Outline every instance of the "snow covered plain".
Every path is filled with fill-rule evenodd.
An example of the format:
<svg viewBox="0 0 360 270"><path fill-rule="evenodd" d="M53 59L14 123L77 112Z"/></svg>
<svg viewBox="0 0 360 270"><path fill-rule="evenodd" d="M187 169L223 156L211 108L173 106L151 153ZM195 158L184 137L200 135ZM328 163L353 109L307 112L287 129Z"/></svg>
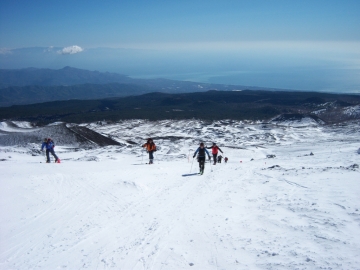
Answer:
<svg viewBox="0 0 360 270"><path fill-rule="evenodd" d="M170 121L152 122L133 120L110 124L85 124L81 125L120 142L118 146L97 147L76 142L76 138L67 131L61 132L62 124L41 128L25 123L1 123L0 168L1 172L0 269L251 269L360 269L360 175L359 170L360 156L357 152L359 145L360 126L357 121L335 126L323 126L309 121L279 124L245 123L234 121L204 122L194 121ZM212 166L207 162L204 176L192 175L198 171L197 162L192 163L192 154L201 140L209 145L215 140L229 159L229 163ZM46 164L44 156L38 151L41 142L35 141L42 136L52 136L59 145L55 148L62 164ZM147 159L140 146L146 137L153 137L160 150L155 153L155 165L146 165ZM273 154L276 158L266 158Z"/></svg>

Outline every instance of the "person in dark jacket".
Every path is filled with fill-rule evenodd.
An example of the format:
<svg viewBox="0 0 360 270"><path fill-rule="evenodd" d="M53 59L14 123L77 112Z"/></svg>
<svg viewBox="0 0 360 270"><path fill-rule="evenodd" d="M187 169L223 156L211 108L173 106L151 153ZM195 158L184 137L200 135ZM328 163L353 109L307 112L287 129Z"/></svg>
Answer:
<svg viewBox="0 0 360 270"><path fill-rule="evenodd" d="M153 154L156 150L156 146L151 138L149 138L146 143L141 146L147 149L146 150L149 154L149 164L153 164L153 160L154 158Z"/></svg>
<svg viewBox="0 0 360 270"><path fill-rule="evenodd" d="M200 147L196 150L193 156L194 159L197 153L198 154L197 159L199 163L200 174L203 174L205 165L205 158L206 158L205 154L207 154L209 160L210 160L210 156L208 151L206 149L204 145L204 143L200 143Z"/></svg>
<svg viewBox="0 0 360 270"><path fill-rule="evenodd" d="M214 162L213 165L216 165L218 152L219 150L222 154L224 152L215 144L217 143L213 143L213 146L206 149L212 149L213 161Z"/></svg>
<svg viewBox="0 0 360 270"><path fill-rule="evenodd" d="M57 156L54 151L55 143L49 138L45 138L43 144L42 142L41 150L42 152L45 147L46 151L46 155L47 159L46 163L50 163L50 153L54 156L55 160L55 163L60 163L60 159Z"/></svg>

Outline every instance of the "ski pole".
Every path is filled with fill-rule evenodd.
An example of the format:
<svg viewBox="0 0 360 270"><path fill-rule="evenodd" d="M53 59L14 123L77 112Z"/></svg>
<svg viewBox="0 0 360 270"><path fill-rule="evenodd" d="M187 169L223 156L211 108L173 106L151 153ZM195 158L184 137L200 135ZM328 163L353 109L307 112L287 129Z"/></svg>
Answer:
<svg viewBox="0 0 360 270"><path fill-rule="evenodd" d="M211 168L211 172L213 172L211 161L211 159L209 159L210 166Z"/></svg>
<svg viewBox="0 0 360 270"><path fill-rule="evenodd" d="M191 173L194 159L194 157L191 164L190 174Z"/></svg>

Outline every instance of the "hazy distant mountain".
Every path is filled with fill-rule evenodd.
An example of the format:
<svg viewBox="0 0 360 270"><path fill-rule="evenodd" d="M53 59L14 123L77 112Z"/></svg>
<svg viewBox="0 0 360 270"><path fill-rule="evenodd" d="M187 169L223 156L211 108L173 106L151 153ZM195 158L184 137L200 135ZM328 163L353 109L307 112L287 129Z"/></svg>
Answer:
<svg viewBox="0 0 360 270"><path fill-rule="evenodd" d="M84 84L63 86L65 85L55 86L32 85L28 86L13 86L1 89L0 90L0 107L5 106L40 103L43 102L56 101L74 99L88 100L89 99L99 99L113 97L120 97L143 94L156 91L154 88L131 84L109 83L107 84Z"/></svg>
<svg viewBox="0 0 360 270"><path fill-rule="evenodd" d="M89 84L99 84L118 83L135 84L156 87L160 90L185 90L186 92L203 91L214 89L230 90L237 89L243 89L258 90L262 89L269 90L274 90L276 89L233 85L217 84L172 80L159 78L155 79L137 79L131 78L125 75L114 73L85 70L67 66L61 69L42 69L36 68L14 69L0 69L0 88L3 88L11 86L27 86L32 85L51 86L66 85Z"/></svg>
<svg viewBox="0 0 360 270"><path fill-rule="evenodd" d="M16 69L13 70L9 69L0 69L0 88L12 86L24 86L33 85L44 86L67 85L86 84L84 83L95 84L120 83L124 83L130 81L127 76L114 73L84 70L70 67L68 66L58 70L50 69L40 69L36 68Z"/></svg>
<svg viewBox="0 0 360 270"><path fill-rule="evenodd" d="M51 69L46 69L30 68L14 70L4 69L0 69L0 106L8 106L18 104L28 104L51 101L74 99L95 99L136 95L152 92L175 93L203 92L210 90L237 90L241 89L260 90L275 90L255 87L214 84L203 83L162 79L136 79L123 75L114 73L84 70L70 67L66 67L57 70Z"/></svg>
<svg viewBox="0 0 360 270"><path fill-rule="evenodd" d="M292 89L311 91L351 93L359 93L360 85L360 79L357 69L349 64L346 59L349 52L344 51L343 61L337 62L332 61L324 62L317 59L332 59L333 55L330 51L315 49L324 57L313 58L313 50L303 50L310 54L299 54L286 51L282 52L281 46L267 46L263 44L261 46L245 49L239 48L236 54L234 50L171 50L151 49L99 48L84 48L81 52L73 54L63 54L63 47L32 47L10 49L0 48L0 69L18 69L32 67L41 68L60 69L66 66L75 67L79 69L105 71L128 75L132 78L165 78L175 80L183 80L206 83L257 86L291 90ZM114 82L125 83L122 81L110 81ZM80 83L94 83L88 81Z"/></svg>

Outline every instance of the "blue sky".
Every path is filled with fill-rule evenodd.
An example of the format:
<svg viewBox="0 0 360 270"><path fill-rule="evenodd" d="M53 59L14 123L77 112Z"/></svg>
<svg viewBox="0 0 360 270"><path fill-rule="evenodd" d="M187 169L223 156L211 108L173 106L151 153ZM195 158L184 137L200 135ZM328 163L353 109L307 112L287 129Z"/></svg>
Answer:
<svg viewBox="0 0 360 270"><path fill-rule="evenodd" d="M340 69L349 90L360 91L360 71L360 1L287 0L217 1L213 0L201 1L72 1L13 1L1 0L0 5L0 68L21 68L29 66L55 68L65 65L71 65L76 67L119 72L133 76L159 76L163 77L210 81L233 82L263 86L312 90L326 90L326 85L330 85L334 75L331 70ZM299 81L306 81L313 72L319 72L319 78L329 74L329 81L320 86L319 82L299 85ZM54 45L53 54L35 55L20 50L20 48L40 47L52 49ZM294 83L283 84L290 78L282 78L290 70L297 77ZM268 73L272 71L277 72L273 77Z"/></svg>
<svg viewBox="0 0 360 270"><path fill-rule="evenodd" d="M339 1L323 0L310 1L268 0L258 1L216 1L212 0L200 1L88 1L31 1L1 0L0 5L0 47L17 48L39 46L67 46L76 44L83 47L131 47L136 45L145 48L154 44L206 42L263 41L360 41L360 1Z"/></svg>

